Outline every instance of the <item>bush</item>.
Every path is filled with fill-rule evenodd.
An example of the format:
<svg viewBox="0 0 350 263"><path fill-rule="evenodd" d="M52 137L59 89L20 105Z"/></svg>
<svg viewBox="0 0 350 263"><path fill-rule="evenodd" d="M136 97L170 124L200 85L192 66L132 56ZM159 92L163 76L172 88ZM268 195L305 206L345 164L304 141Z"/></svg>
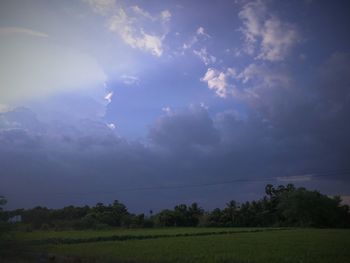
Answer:
<svg viewBox="0 0 350 263"><path fill-rule="evenodd" d="M48 224L44 223L43 225L42 223L41 230L46 231L47 231L51 228L50 227Z"/></svg>
<svg viewBox="0 0 350 263"><path fill-rule="evenodd" d="M0 239L3 238L9 234L9 233L12 229L12 225L6 222L1 222L0 220Z"/></svg>

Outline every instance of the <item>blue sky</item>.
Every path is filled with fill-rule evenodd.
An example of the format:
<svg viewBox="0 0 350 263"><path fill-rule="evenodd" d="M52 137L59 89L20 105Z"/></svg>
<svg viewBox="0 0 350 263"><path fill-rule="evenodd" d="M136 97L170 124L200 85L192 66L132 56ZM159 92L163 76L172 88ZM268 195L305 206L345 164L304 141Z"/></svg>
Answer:
<svg viewBox="0 0 350 263"><path fill-rule="evenodd" d="M187 203L197 201L206 208L221 206L228 200L235 199L241 201L261 197L266 177L274 184L291 182L350 200L348 172L350 148L349 134L350 94L350 39L347 29L349 4L344 1L143 1L94 0L54 1L0 1L0 192L9 198L9 207L29 207L37 205L56 207L71 204L93 204L99 201L108 202L118 198L136 211L156 210L182 202ZM244 178L251 182L171 190L166 187L221 182ZM166 190L148 191L128 190L143 187L162 187ZM323 178L316 176L323 173L331 173ZM289 176L288 180L279 177Z"/></svg>

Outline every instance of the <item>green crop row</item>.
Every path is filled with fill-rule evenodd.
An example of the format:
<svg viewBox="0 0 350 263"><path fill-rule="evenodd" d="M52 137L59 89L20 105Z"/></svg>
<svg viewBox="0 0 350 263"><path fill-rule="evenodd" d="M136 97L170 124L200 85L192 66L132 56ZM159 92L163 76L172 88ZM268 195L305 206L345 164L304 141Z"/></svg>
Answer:
<svg viewBox="0 0 350 263"><path fill-rule="evenodd" d="M49 252L59 256L66 255L80 258L84 263L84 259L95 260L95 262L113 262L158 263L162 262L169 263L179 262L184 263L273 263L345 263L350 262L350 230L304 229L294 229L289 231L262 231L258 232L238 233L223 235L191 236L185 236L170 238L162 238L143 240L128 240L124 242L117 242L113 241L105 242L51 245Z"/></svg>
<svg viewBox="0 0 350 263"><path fill-rule="evenodd" d="M134 234L130 234L103 236L99 236L80 238L50 238L30 241L30 243L34 245L51 244L68 244L85 243L89 243L105 241L118 241L135 240L158 239L163 238L186 237L202 236L219 235L224 235L238 233L247 233L267 231L285 230L288 228L267 228L263 229L231 230L218 231L196 232L185 233L163 234L153 234L151 233L146 235L144 234L138 235Z"/></svg>

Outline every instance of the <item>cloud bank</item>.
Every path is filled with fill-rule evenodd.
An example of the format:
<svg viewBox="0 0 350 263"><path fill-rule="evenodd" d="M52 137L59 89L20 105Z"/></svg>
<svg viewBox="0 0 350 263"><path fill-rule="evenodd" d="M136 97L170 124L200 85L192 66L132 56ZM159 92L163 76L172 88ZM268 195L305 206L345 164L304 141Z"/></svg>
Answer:
<svg viewBox="0 0 350 263"><path fill-rule="evenodd" d="M38 193L59 192L70 193L52 200L39 199L43 204L57 206L74 201L79 204L98 200L109 201L111 197L122 199L132 207L149 207L151 203L157 203L153 208L165 207L178 202L200 201L211 207L226 201L228 197L243 200L258 197L266 182L265 178L272 178L269 183L288 182L314 187L330 194L347 192L349 182L346 174L336 173L331 177L322 179L308 175L320 172L347 169L350 146L347 139L350 130L350 126L343 121L345 116L349 111L349 89L345 88L349 83L349 65L346 59L348 54L335 53L325 61L317 74L323 74L324 78L311 86L319 94L318 98L305 96L301 99L305 87L290 89L281 89L272 96L266 97L244 114L239 111L223 111L213 115L205 106L194 106L181 110L167 110L151 125L147 140L135 142L119 137L114 127L98 118L94 120L83 118L74 122L44 122L30 109L19 109L0 114L0 164L8 173L2 174L3 182L0 190L12 189L16 193L27 192ZM177 190L176 192L123 192L122 189L160 185L183 185L201 182L223 181L237 178L256 180L254 183L222 186L209 194L207 188ZM14 205L31 206L39 202L32 196L24 201L22 195L14 196L9 195ZM74 192L87 192L101 188L102 193L79 197ZM342 96L334 96L329 99L334 89L344 92ZM335 76L343 82L332 83ZM332 106L338 105L336 113ZM112 196L103 192L115 193ZM20 167L13 163L21 163ZM163 198L159 202L159 194ZM236 192L231 189L241 189Z"/></svg>

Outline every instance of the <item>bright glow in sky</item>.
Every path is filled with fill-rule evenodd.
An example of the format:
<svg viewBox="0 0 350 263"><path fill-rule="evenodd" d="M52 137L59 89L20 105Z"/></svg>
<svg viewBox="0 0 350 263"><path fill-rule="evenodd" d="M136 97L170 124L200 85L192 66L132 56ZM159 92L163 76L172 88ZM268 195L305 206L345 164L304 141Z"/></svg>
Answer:
<svg viewBox="0 0 350 263"><path fill-rule="evenodd" d="M350 131L350 40L347 27L349 22L347 1L332 2L306 1L165 1L80 0L70 1L28 1L4 0L0 5L0 194L8 194L9 206L16 207L39 205L60 206L73 203L82 204L119 199L133 209L157 209L178 203L197 201L205 206L214 207L232 199L247 200L260 197L265 182L259 182L259 178L275 178L299 176L295 183L318 189L328 194L349 196L349 175L336 172L349 168L350 142L348 138ZM104 194L88 196L73 193L165 185L183 185L200 182L216 182L236 178L254 178L256 183L172 191ZM319 180L299 175L319 173L334 170L336 175L325 180ZM47 193L65 193L63 197L48 198Z"/></svg>

